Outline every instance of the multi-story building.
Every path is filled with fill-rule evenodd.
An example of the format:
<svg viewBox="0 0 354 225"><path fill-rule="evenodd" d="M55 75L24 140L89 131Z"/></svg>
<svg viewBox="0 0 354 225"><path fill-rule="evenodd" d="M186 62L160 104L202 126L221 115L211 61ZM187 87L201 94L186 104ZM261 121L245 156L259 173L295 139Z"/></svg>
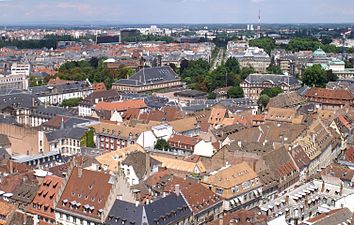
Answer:
<svg viewBox="0 0 354 225"><path fill-rule="evenodd" d="M51 85L43 86L38 86L29 88L29 91L38 98L41 102L46 103L52 105L56 105L61 104L64 100L74 98L84 98L90 95L93 91L92 84L88 81L78 81L76 82L72 82L64 84Z"/></svg>
<svg viewBox="0 0 354 225"><path fill-rule="evenodd" d="M56 201L54 209L56 222L63 225L79 225L83 224L90 225L102 225L108 217L109 211L118 197L125 201L134 202L134 197L130 190L129 186L124 179L121 174L113 175L98 171L88 170L77 167L70 167L66 178L65 179L64 184L57 193Z"/></svg>
<svg viewBox="0 0 354 225"><path fill-rule="evenodd" d="M114 89L123 92L131 92L135 93L140 92L147 92L160 89L164 89L177 87L181 87L183 84L181 80L177 74L169 67L155 67L151 68L144 68L127 79L122 79L112 85L112 89Z"/></svg>
<svg viewBox="0 0 354 225"><path fill-rule="evenodd" d="M259 179L257 174L246 162L242 162L242 163L223 168L212 175L206 177L200 182L205 186L220 196L225 199L224 207L226 211L233 211L241 209L249 209L258 206L258 202L261 200L262 190L262 185Z"/></svg>
<svg viewBox="0 0 354 225"><path fill-rule="evenodd" d="M229 57L233 57L237 59L239 61L241 68L245 68L250 67L254 68L257 73L266 73L267 69L271 63L271 59L269 55L262 49L257 47L249 47L248 49L241 53L240 52L234 53L235 54L231 53L227 56Z"/></svg>
<svg viewBox="0 0 354 225"><path fill-rule="evenodd" d="M20 64L14 63L11 67L11 73L7 75L5 70L4 74L0 74L0 88L17 89L23 90L27 90L29 86L28 79L29 81L30 69L30 65L28 64Z"/></svg>
<svg viewBox="0 0 354 225"><path fill-rule="evenodd" d="M95 129L96 142L96 146L100 149L106 151L113 151L122 148L126 147L129 145L135 144L140 134L149 129L146 127L130 127L122 125L118 125L109 123L101 123L91 126Z"/></svg>
<svg viewBox="0 0 354 225"><path fill-rule="evenodd" d="M318 108L327 109L337 109L342 108L345 106L352 106L354 102L354 96L351 91L342 89L332 90L333 89L319 88L311 88L305 95L308 101L313 102L317 105Z"/></svg>
<svg viewBox="0 0 354 225"><path fill-rule="evenodd" d="M300 88L302 84L303 83L295 78L295 77L287 75L264 74L250 74L240 85L244 92L245 97L249 98L253 100L257 100L264 89L269 88L279 87L285 92L294 91Z"/></svg>
<svg viewBox="0 0 354 225"><path fill-rule="evenodd" d="M55 219L54 206L56 195L60 188L63 183L63 178L52 175L49 175L44 178L43 182L38 189L37 193L32 202L27 208L28 212L34 215L34 219L37 223L36 224L43 222L52 224L55 223Z"/></svg>
<svg viewBox="0 0 354 225"><path fill-rule="evenodd" d="M11 67L11 74L14 75L18 75L23 74L27 76L29 76L30 75L31 67L29 64L22 64L14 63Z"/></svg>

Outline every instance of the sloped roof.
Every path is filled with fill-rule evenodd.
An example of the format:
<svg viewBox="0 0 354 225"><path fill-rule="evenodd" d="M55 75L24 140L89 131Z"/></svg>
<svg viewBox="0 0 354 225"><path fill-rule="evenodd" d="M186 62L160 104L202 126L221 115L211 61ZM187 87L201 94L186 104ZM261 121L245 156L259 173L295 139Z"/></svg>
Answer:
<svg viewBox="0 0 354 225"><path fill-rule="evenodd" d="M138 109L147 108L147 107L143 99L131 99L117 102L98 102L95 109L98 110L119 111L125 111L129 109Z"/></svg>
<svg viewBox="0 0 354 225"><path fill-rule="evenodd" d="M137 225L142 224L143 210L143 206L139 205L139 207L132 203L120 200L116 200L113 205L110 211L106 220L105 224L112 225L121 225L124 220L124 224L128 224L128 225L132 224L136 224Z"/></svg>
<svg viewBox="0 0 354 225"><path fill-rule="evenodd" d="M155 201L149 204L144 207L149 224L157 224L157 222L161 225L174 224L179 221L184 220L182 219L187 218L192 215L192 213L187 203L182 195L176 195L175 193L171 193L171 194L165 197Z"/></svg>
<svg viewBox="0 0 354 225"><path fill-rule="evenodd" d="M57 206L57 210L63 210L68 211L72 213L78 214L84 217L92 218L96 219L100 219L99 212L100 209L104 209L107 200L112 187L110 174L101 172L88 170L75 167L72 172L69 178L61 195ZM84 207L92 209L92 213L89 214L84 212ZM77 208L69 206L74 205L73 204L80 207Z"/></svg>
<svg viewBox="0 0 354 225"><path fill-rule="evenodd" d="M136 73L127 79L122 79L117 82L117 84L124 85L129 85L138 86L162 83L174 81L179 79L178 75L168 66L163 66L165 67L160 67L144 68L140 70Z"/></svg>

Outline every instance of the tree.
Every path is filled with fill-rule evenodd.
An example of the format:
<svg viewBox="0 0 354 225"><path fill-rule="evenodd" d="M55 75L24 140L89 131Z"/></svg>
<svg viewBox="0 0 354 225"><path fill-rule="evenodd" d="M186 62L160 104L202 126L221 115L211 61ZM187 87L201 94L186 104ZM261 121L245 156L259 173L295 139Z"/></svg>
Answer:
<svg viewBox="0 0 354 225"><path fill-rule="evenodd" d="M267 73L272 74L283 74L283 72L280 67L281 66L269 65L271 66L267 67Z"/></svg>
<svg viewBox="0 0 354 225"><path fill-rule="evenodd" d="M275 49L276 46L275 41L273 38L267 37L262 37L262 38L250 40L249 43L250 46L255 47L263 48L270 56L272 50Z"/></svg>
<svg viewBox="0 0 354 225"><path fill-rule="evenodd" d="M327 82L336 81L338 80L338 76L335 74L334 74L332 70L328 70L327 72L326 70L326 80Z"/></svg>
<svg viewBox="0 0 354 225"><path fill-rule="evenodd" d="M327 75L325 70L323 69L322 69L321 65L315 64L317 65L314 65L305 69L304 75L302 76L302 80L305 85L309 86L324 87L327 82Z"/></svg>
<svg viewBox="0 0 354 225"><path fill-rule="evenodd" d="M262 91L260 95L266 95L270 97L270 98L275 97L279 94L283 92L281 88L279 87L276 87L272 88L266 88Z"/></svg>
<svg viewBox="0 0 354 225"><path fill-rule="evenodd" d="M261 111L263 111L269 102L270 101L270 97L267 95L264 94L260 96L257 102L260 107L261 107Z"/></svg>
<svg viewBox="0 0 354 225"><path fill-rule="evenodd" d="M83 98L69 98L71 99L67 99L63 100L60 106L63 107L74 107L79 105L82 99Z"/></svg>
<svg viewBox="0 0 354 225"><path fill-rule="evenodd" d="M244 93L242 88L239 86L233 86L235 87L231 87L228 91L227 93L229 98L240 98L244 97Z"/></svg>
<svg viewBox="0 0 354 225"><path fill-rule="evenodd" d="M235 57L232 57L228 58L225 64L225 66L227 70L228 73L233 74L240 74L241 72L240 65L238 61Z"/></svg>
<svg viewBox="0 0 354 225"><path fill-rule="evenodd" d="M161 139L157 140L157 141L155 145L155 149L162 150L168 150L170 147L168 143L165 139Z"/></svg>
<svg viewBox="0 0 354 225"><path fill-rule="evenodd" d="M324 36L323 38L322 36L321 43L324 45L328 45L332 43L333 41L331 37L329 36Z"/></svg>
<svg viewBox="0 0 354 225"><path fill-rule="evenodd" d="M208 94L207 98L210 99L216 99L217 95L216 93L212 92L208 93Z"/></svg>
<svg viewBox="0 0 354 225"><path fill-rule="evenodd" d="M242 67L241 74L241 79L243 80L247 78L247 76L256 72L254 68L252 67L244 67L243 69Z"/></svg>

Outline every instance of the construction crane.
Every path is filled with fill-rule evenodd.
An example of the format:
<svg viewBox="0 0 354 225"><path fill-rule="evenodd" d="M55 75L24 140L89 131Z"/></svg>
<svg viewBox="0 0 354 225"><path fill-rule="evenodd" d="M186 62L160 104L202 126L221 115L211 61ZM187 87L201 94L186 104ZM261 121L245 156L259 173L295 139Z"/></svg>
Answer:
<svg viewBox="0 0 354 225"><path fill-rule="evenodd" d="M350 35L352 31L350 30L342 33L341 32L342 40L342 61L344 61L344 50L345 42L348 34L349 35Z"/></svg>

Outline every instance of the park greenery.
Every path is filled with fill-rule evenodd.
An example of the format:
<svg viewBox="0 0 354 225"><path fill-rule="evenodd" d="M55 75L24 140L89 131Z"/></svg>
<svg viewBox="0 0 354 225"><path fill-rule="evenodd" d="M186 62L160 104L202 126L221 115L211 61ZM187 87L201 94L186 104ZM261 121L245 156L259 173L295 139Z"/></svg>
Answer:
<svg viewBox="0 0 354 225"><path fill-rule="evenodd" d="M269 54L276 48L283 48L289 51L295 52L302 51L314 51L319 48L323 49L326 53L341 53L343 48L339 47L333 46L331 37L325 36L320 40L316 38L308 37L296 37L291 39L287 45L283 45L277 46L274 39L269 37L263 37L258 39L250 40L249 43L251 47L257 47L262 48ZM344 49L345 52L350 53L354 53L354 47Z"/></svg>
<svg viewBox="0 0 354 225"><path fill-rule="evenodd" d="M60 66L58 70L57 76L64 80L74 80L79 81L88 79L90 82L95 83L100 82L104 82L107 88L111 88L113 82L120 79L127 78L135 72L132 68L122 66L116 69L109 69L104 62L104 58L99 59L99 58L94 57L89 60L73 61L67 62Z"/></svg>
<svg viewBox="0 0 354 225"><path fill-rule="evenodd" d="M270 56L272 49L273 51L276 47L276 44L274 39L269 37L262 37L264 38L254 39L249 41L249 45L252 47L256 47L263 48Z"/></svg>
<svg viewBox="0 0 354 225"><path fill-rule="evenodd" d="M243 97L243 93L240 92L240 83L250 74L256 71L252 68L245 68L241 69L239 63L236 58L231 57L215 69L210 71L210 64L206 61L201 59L193 61L189 61L184 67L181 74L182 80L187 83L190 88L210 93L209 94L208 97L212 99L216 97L216 95L212 93L215 89L225 87L232 87L228 94L233 97Z"/></svg>
<svg viewBox="0 0 354 225"><path fill-rule="evenodd" d="M314 86L319 87L325 87L326 84L331 81L335 81L339 78L336 75L331 72L333 71L326 71L318 64L317 64L310 67L306 68L302 77L302 80L305 85L312 87Z"/></svg>

